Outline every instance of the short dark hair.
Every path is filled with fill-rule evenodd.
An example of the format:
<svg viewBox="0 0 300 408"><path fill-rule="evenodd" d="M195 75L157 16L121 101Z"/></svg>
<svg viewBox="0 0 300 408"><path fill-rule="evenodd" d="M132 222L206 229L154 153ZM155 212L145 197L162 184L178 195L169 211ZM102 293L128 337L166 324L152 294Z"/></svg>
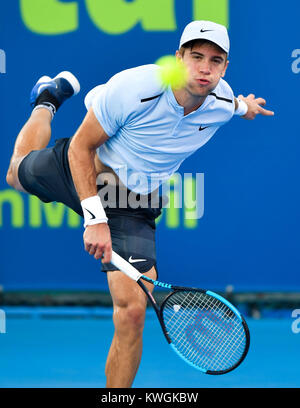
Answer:
<svg viewBox="0 0 300 408"><path fill-rule="evenodd" d="M209 44L212 45L221 52L225 54L226 56L226 61L228 55L224 50L215 43L211 41L204 39L194 39L196 40L192 40L182 45L179 51L182 56L183 56L186 49L188 49L192 50L196 43L197 44L201 45L205 44Z"/></svg>

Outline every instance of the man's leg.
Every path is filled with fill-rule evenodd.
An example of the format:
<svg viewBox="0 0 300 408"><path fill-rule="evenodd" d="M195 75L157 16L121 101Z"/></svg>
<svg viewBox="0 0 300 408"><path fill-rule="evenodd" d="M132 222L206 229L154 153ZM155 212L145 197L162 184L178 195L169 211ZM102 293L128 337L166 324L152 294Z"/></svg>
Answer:
<svg viewBox="0 0 300 408"><path fill-rule="evenodd" d="M41 108L32 112L30 117L20 132L16 140L12 157L10 163L6 178L8 184L16 189L20 191L25 191L21 185L18 178L18 169L21 162L24 157L33 150L39 150L45 148L49 143L51 136L51 124L52 116L50 112L46 109Z"/></svg>
<svg viewBox="0 0 300 408"><path fill-rule="evenodd" d="M119 271L107 272L107 274L110 291L112 296L114 309L113 318L115 328L115 332L107 359L105 372L107 380L106 388L126 388L131 387L140 363L142 352L142 340L146 308L147 304L147 297L137 283L129 278ZM156 277L156 272L154 267L146 274L154 280ZM148 288L154 287L153 285L145 283Z"/></svg>
<svg viewBox="0 0 300 408"><path fill-rule="evenodd" d="M51 121L57 110L65 100L78 93L80 89L79 81L69 72L64 71L52 79L46 76L42 77L36 84L32 90L30 100L31 104L34 109L29 119L22 129L17 138L7 174L6 179L8 184L20 191L25 191L18 178L18 169L20 164L24 157L34 150L40 150L48 146L51 135Z"/></svg>

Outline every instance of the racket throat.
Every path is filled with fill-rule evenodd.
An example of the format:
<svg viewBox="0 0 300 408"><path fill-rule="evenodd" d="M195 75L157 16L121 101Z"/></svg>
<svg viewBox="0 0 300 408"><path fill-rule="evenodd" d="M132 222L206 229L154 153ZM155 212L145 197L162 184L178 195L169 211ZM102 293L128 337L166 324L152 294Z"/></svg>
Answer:
<svg viewBox="0 0 300 408"><path fill-rule="evenodd" d="M168 334L161 315L161 310L158 306L153 295L152 294L139 279L137 282L141 288L145 293L151 304L154 309L160 324L168 344L171 344L171 340Z"/></svg>

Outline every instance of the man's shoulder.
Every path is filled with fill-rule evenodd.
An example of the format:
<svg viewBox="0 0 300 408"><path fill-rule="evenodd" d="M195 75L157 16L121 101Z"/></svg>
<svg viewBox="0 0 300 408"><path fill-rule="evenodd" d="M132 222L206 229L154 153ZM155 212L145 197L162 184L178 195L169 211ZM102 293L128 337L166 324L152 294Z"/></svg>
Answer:
<svg viewBox="0 0 300 408"><path fill-rule="evenodd" d="M221 79L220 80L218 84L215 89L211 92L211 95L215 96L217 100L230 103L234 103L234 94L230 86L225 80Z"/></svg>
<svg viewBox="0 0 300 408"><path fill-rule="evenodd" d="M136 109L140 101L162 94L164 92L164 88L159 79L158 72L160 68L154 64L148 64L124 70L119 72L113 76L105 83L96 87L89 91L85 98L85 104L88 110L92 104L93 100L99 96L99 98L109 95L110 99L116 100L123 105L125 104L128 109Z"/></svg>
<svg viewBox="0 0 300 408"><path fill-rule="evenodd" d="M159 75L158 73L160 68L154 64L148 64L124 70L120 72L113 76L109 82L112 81L114 86L120 87L120 91L124 91L128 96L128 92L133 96L139 99L143 99L151 97L163 92L164 90L162 83L159 80Z"/></svg>
<svg viewBox="0 0 300 408"><path fill-rule="evenodd" d="M216 87L212 90L208 96L209 99L209 103L207 107L207 111L212 117L214 122L219 126L229 121L232 117L234 113L235 104L234 103L234 94L231 88L225 80L221 79Z"/></svg>

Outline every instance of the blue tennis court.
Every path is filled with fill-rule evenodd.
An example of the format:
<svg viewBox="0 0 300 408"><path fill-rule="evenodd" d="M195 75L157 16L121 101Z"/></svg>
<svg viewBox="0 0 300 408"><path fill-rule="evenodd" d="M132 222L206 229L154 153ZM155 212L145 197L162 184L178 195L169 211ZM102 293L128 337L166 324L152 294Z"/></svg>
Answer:
<svg viewBox="0 0 300 408"><path fill-rule="evenodd" d="M6 307L6 333L0 335L1 360L0 387L52 387L83 388L94 387L101 388L105 387L105 378L104 374L105 362L113 331L110 308L74 307L52 308ZM140 369L133 385L136 388L159 388L246 387L283 388L300 386L299 370L300 352L300 334L294 334L291 328L292 318L247 319L251 333L251 343L249 353L242 365L232 372L222 376L213 376L205 375L190 367L178 358L169 347L163 336L158 322L153 312L148 310L144 336L144 351Z"/></svg>

